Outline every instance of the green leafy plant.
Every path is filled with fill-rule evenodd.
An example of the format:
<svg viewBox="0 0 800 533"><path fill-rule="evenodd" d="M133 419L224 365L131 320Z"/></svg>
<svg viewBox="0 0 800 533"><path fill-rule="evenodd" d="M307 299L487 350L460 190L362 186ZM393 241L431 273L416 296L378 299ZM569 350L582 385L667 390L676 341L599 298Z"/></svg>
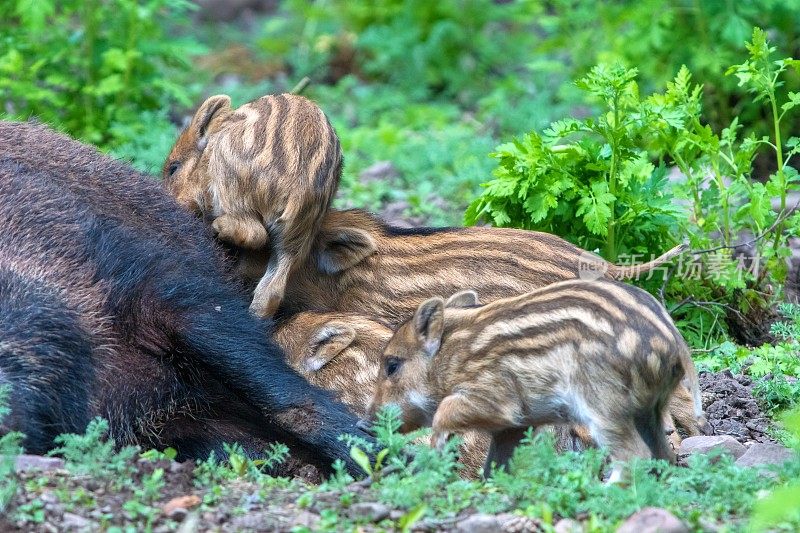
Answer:
<svg viewBox="0 0 800 533"><path fill-rule="evenodd" d="M66 462L66 469L78 475L86 475L111 484L117 486L133 473L133 463L139 452L138 448L131 446L125 446L118 450L113 439L107 438L109 426L107 421L98 417L89 422L84 434L63 434L55 438L55 443L59 445L48 454L62 456Z"/></svg>
<svg viewBox="0 0 800 533"><path fill-rule="evenodd" d="M133 497L128 500L123 504L123 508L128 514L130 519L138 522L143 520L145 530L151 531L153 523L162 510L154 504L160 497L162 489L165 485L163 468L155 468L152 473L143 477L140 486L134 488Z"/></svg>
<svg viewBox="0 0 800 533"><path fill-rule="evenodd" d="M766 187L767 194L780 198L780 213L784 214L787 208L786 199L790 184L800 181L797 170L793 167L788 166L789 159L800 151L800 138L794 137L789 139L785 148L782 140L781 125L787 113L800 104L800 93L789 92L787 101L781 104L779 112L777 89L784 83L780 78L791 66L800 72L800 60L789 58L775 60L770 56L777 50L767 42L767 34L759 28L754 28L752 40L746 44L750 56L748 60L741 64L732 66L727 73L734 74L739 80L739 85L745 87L750 93L755 95L755 102L763 100L769 104L772 119L773 131L772 145L765 138L760 141L771 146L775 152L777 171L770 177ZM782 243L783 221L779 221L775 232L776 246Z"/></svg>
<svg viewBox="0 0 800 533"><path fill-rule="evenodd" d="M473 224L483 218L497 226L510 226L547 231L564 237L589 250L600 248L607 259L615 261L620 253L644 254L673 245L680 212L673 204L667 185L666 167L652 165L647 148L647 138L657 119L638 95L635 69L600 65L576 83L579 87L604 105L604 111L596 116L581 120L571 118L555 122L541 134L533 132L512 143L501 145L493 155L498 161L493 180L486 184L482 195L471 204L465 215L466 224Z"/></svg>
<svg viewBox="0 0 800 533"><path fill-rule="evenodd" d="M238 443L222 445L227 460L219 460L213 452L207 459L199 463L195 471L196 484L201 487L212 487L225 480L244 479L259 481L267 478L266 472L284 462L289 457L289 449L285 444L276 442L269 445L262 458L251 458Z"/></svg>
<svg viewBox="0 0 800 533"><path fill-rule="evenodd" d="M690 74L684 66L665 92L650 97L651 107L663 119L653 138L651 149L672 161L682 177L674 186L675 196L690 205L690 215L681 221L680 228L694 249L710 252L696 256L692 264L684 265L684 271L666 287L666 294L680 303L672 310L678 317L693 344L705 347L724 336L725 324L731 324L734 332L756 330L768 318L773 292L769 287L782 283L786 273L787 230L797 223L792 219L786 220L786 196L791 187L796 187L796 171L787 163L794 154L795 139L791 139L783 151L780 123L793 108L793 93L789 94L781 114L774 114L774 138L758 138L752 134L742 137L742 126L737 118L718 135L703 122L701 97L702 87L692 84ZM762 31L756 28L753 33L753 42L747 44L750 60L729 69L758 94L755 101L764 100L777 106L781 76L795 61L787 59L774 61L769 58L771 50ZM762 183L754 180L752 174L753 160L757 154L769 155L772 151L778 171ZM763 331L741 340L753 343L763 341ZM706 332L698 331L698 324L713 324ZM781 206L778 212L772 210L773 201ZM738 248L741 255L736 258L730 256ZM744 246L739 244L750 235Z"/></svg>
<svg viewBox="0 0 800 533"><path fill-rule="evenodd" d="M783 76L799 63L791 59L774 60L764 32L755 28L748 61L729 69L772 110L774 137L757 138L754 134L742 137L742 127L737 118L718 135L702 118L702 87L692 84L690 71L683 66L664 92L640 98L633 68L597 66L576 85L603 103L604 111L583 120L569 118L555 122L542 133L532 132L510 144L501 145L493 155L499 162L493 178L465 213L467 224L483 219L496 225L542 230L558 234L587 249L597 249L612 262L622 254L641 257L674 244L677 235L685 236L698 255L684 262L659 285L644 283L664 300L673 302L671 311L691 344L707 348L733 332L746 342L763 342L775 287L786 275L787 236L797 230L798 217L788 217L787 193L798 184L797 172L787 163L800 150L796 137L783 142L781 123L789 119L800 97L791 92L784 98L779 93ZM763 183L752 180L751 166L757 153L774 154L778 170ZM746 247L739 244L742 236L752 235ZM667 181L667 166L672 165L673 181ZM742 248L742 255L733 259L732 250ZM779 203L780 211L772 210L772 201Z"/></svg>
<svg viewBox="0 0 800 533"><path fill-rule="evenodd" d="M765 29L782 54L789 55L800 46L800 1L751 0L746 2L645 0L596 3L590 0L557 0L538 3L549 8L536 19L543 36L535 50L541 55L557 54L561 61L538 62L543 68L578 75L599 62L620 62L628 66L636 66L640 73L643 87L647 92L663 90L681 65L686 65L704 84L706 89L701 96L707 120L716 129L723 129L736 117L752 132L760 136L773 129L768 117L752 106L734 80L724 75L726 69L741 57L744 43L755 25ZM795 76L788 80L790 90L800 90L800 77Z"/></svg>
<svg viewBox="0 0 800 533"><path fill-rule="evenodd" d="M0 513L4 512L9 502L16 492L18 483L15 474L16 457L22 452L21 443L23 436L20 432L10 431L0 437ZM8 399L11 392L10 386L6 385L0 385L0 424L10 414L10 410L8 406Z"/></svg>
<svg viewBox="0 0 800 533"><path fill-rule="evenodd" d="M458 475L457 452L458 439L452 440L441 453L415 441L420 434L398 435L396 412L384 412L375 426L378 447L390 450L385 459L387 465L399 465L373 481L364 497L376 498L394 507L407 510L407 515L394 525L400 529L425 517L433 523L468 508L491 514L515 511L550 526L560 517L586 516L596 530L612 529L625 518L643 507L654 506L667 508L694 527L704 522L740 523L755 503L760 491L776 483L753 470L736 466L730 456L695 455L690 458L688 467L676 467L660 461L633 461L630 465L630 483L626 486L606 485L601 478L605 468L605 453L600 450L560 453L555 450L553 436L547 433L529 435L516 450L509 469L495 470L489 480L464 480ZM332 490L332 485L322 485L321 491ZM348 486L339 486L338 490L346 490ZM317 505L326 500L319 497Z"/></svg>
<svg viewBox="0 0 800 533"><path fill-rule="evenodd" d="M793 435L796 454L793 463L783 466L784 476L789 482L776 488L766 497L756 503L751 523L752 530L758 531L766 530L771 526L780 526L787 530L796 530L800 525L800 476L800 410L796 410L785 416L785 427Z"/></svg>
<svg viewBox="0 0 800 533"><path fill-rule="evenodd" d="M132 127L142 119L142 112L160 112L175 104L191 106L194 93L186 84L191 55L202 50L194 40L177 37L172 25L185 25L188 21L186 14L194 6L189 0L111 0L67 1L43 0L14 0L0 4L0 95L11 117L24 119L35 117L76 137L108 149L118 149L127 156L134 154L124 146L133 142L140 148L147 146L147 132ZM159 130L175 132L159 114ZM157 138L150 142L162 142Z"/></svg>

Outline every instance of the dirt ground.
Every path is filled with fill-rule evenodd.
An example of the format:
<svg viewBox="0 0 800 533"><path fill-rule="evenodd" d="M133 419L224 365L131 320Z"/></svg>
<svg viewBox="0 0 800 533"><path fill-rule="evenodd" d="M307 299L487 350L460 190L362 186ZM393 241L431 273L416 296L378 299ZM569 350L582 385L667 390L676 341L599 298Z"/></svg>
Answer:
<svg viewBox="0 0 800 533"><path fill-rule="evenodd" d="M195 465L191 462L179 463L163 460L156 462L139 461L136 475L142 480L157 468L164 469L164 484L151 524L154 532L178 531L288 531L298 527L316 530L325 518L324 508L336 504L342 493L317 494L312 502L300 508L297 501L305 486L299 480L289 487L264 488L246 481L230 481L225 483L225 490L216 495L213 491L196 489L193 479ZM72 476L60 467L47 472L23 471L18 474L21 482L14 503L15 508L30 508L28 521L9 522L0 516L0 531L94 531L129 524L132 511L125 503L137 497L131 490L113 491L93 478ZM768 432L770 423L752 395L752 384L749 378L724 371L717 373L702 373L700 377L704 408L714 433L731 435L744 444L773 441ZM380 521L386 519L397 519L405 513L375 502L360 501L366 490L361 484L355 483L346 490L353 495L355 503L341 511L362 524L362 531L381 530ZM493 524L505 531L536 531L538 525L530 519L509 515L471 517L466 513L445 522L420 522L419 530L438 531L450 530L467 519L477 522L494 520ZM213 505L201 506L203 499Z"/></svg>
<svg viewBox="0 0 800 533"><path fill-rule="evenodd" d="M716 435L730 435L736 438L740 443L745 444L752 442L776 442L769 434L770 421L766 414L762 411L752 393L753 385L751 378L743 375L734 375L728 369L717 373L700 373L700 382L703 393L703 407L707 418Z"/></svg>

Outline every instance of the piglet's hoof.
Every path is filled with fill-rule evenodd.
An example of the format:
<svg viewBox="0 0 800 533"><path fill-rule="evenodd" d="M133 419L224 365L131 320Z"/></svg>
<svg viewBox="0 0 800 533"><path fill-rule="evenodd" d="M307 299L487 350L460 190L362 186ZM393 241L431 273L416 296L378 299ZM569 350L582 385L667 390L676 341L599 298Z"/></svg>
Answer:
<svg viewBox="0 0 800 533"><path fill-rule="evenodd" d="M432 447L438 450L444 449L450 434L446 432L442 432L434 431L431 437L430 443Z"/></svg>

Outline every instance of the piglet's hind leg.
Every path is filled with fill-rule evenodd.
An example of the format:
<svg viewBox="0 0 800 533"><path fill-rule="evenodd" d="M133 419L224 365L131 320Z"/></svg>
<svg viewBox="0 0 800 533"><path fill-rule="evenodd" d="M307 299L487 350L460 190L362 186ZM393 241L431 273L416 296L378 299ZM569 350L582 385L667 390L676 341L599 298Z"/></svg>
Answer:
<svg viewBox="0 0 800 533"><path fill-rule="evenodd" d="M484 466L484 477L487 478L491 475L492 468L507 467L519 442L524 438L527 428L510 428L493 433L490 448Z"/></svg>

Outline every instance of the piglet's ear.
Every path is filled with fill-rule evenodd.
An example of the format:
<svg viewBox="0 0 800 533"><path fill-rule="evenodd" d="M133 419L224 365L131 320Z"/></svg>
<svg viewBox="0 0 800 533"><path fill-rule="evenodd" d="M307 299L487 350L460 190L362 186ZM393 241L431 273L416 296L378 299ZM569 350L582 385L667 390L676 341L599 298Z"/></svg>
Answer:
<svg viewBox="0 0 800 533"><path fill-rule="evenodd" d="M317 265L322 273L330 275L342 272L356 265L376 252L376 245L372 236L365 230L349 227L329 229L320 231L319 248L317 255Z"/></svg>
<svg viewBox="0 0 800 533"><path fill-rule="evenodd" d="M447 299L445 303L445 307L450 308L465 308L479 306L478 294L473 290L464 290L454 294Z"/></svg>
<svg viewBox="0 0 800 533"><path fill-rule="evenodd" d="M424 352L429 356L434 356L439 349L443 333L444 323L444 299L436 297L425 301L418 307L412 320L413 327L416 334L417 338L422 345Z"/></svg>
<svg viewBox="0 0 800 533"><path fill-rule="evenodd" d="M232 113L230 96L225 95L216 95L210 97L204 101L196 112L189 127L197 134L197 148L202 151L205 147L207 143L207 135L217 130L222 122Z"/></svg>
<svg viewBox="0 0 800 533"><path fill-rule="evenodd" d="M322 327L313 334L311 341L311 350L308 357L304 363L304 367L307 372L317 372L345 349L352 344L356 337L356 331L351 327L343 323L331 322Z"/></svg>

